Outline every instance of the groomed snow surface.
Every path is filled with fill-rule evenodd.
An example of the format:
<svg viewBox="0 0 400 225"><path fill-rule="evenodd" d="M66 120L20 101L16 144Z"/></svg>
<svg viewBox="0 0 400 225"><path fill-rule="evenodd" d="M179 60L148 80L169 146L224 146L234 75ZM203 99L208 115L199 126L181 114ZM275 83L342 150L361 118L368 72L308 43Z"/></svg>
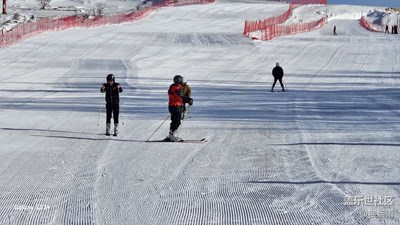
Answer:
<svg viewBox="0 0 400 225"><path fill-rule="evenodd" d="M324 28L307 33L277 38L267 42L253 41L241 34L245 19L260 19L286 11L287 5L266 3L259 1L221 2L213 4L166 8L156 11L139 21L123 25L89 29L72 29L40 35L0 50L0 225L63 224L74 225L243 224L302 224L400 224L400 147L400 92L400 36L366 31L354 18L332 16ZM184 75L192 88L194 101L190 119L184 121L179 134L184 139L208 138L206 143L145 143L147 139L167 117L167 90L175 74ZM105 137L104 101L99 89L108 73L114 73L124 89L121 98L120 136ZM288 92L270 92L272 81L271 71L277 61L285 71L284 79ZM168 133L169 123L168 119L153 136L152 140L163 139ZM340 7L347 13L352 10L350 6L335 6L336 11ZM338 37L332 35L333 25L337 26ZM303 7L311 13L317 12L315 8ZM358 8L354 13L360 16Z"/></svg>

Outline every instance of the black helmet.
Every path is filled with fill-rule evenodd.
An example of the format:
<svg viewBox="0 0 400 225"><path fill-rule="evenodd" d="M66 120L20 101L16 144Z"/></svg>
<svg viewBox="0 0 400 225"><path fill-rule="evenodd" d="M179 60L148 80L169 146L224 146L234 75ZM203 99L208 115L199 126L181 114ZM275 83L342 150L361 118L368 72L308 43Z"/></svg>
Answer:
<svg viewBox="0 0 400 225"><path fill-rule="evenodd" d="M115 81L115 76L113 74L109 74L108 76L107 74L107 79L106 77L107 81L111 81L111 79L114 83Z"/></svg>
<svg viewBox="0 0 400 225"><path fill-rule="evenodd" d="M175 84L182 84L183 82L183 77L180 75L176 75L173 80Z"/></svg>

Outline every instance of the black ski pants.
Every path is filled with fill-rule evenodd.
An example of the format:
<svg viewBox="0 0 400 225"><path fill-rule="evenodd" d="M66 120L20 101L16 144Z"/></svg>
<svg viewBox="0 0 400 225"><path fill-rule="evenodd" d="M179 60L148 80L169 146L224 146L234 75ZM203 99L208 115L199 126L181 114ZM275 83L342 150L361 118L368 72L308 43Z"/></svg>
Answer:
<svg viewBox="0 0 400 225"><path fill-rule="evenodd" d="M106 123L111 123L111 119L113 116L114 120L114 124L118 124L119 122L119 104L117 103L107 103L106 106Z"/></svg>
<svg viewBox="0 0 400 225"><path fill-rule="evenodd" d="M171 115L171 117L170 130L174 131L178 129L181 124L182 110L184 109L180 106L169 106L169 111Z"/></svg>
<svg viewBox="0 0 400 225"><path fill-rule="evenodd" d="M283 91L285 90L284 87L282 79L282 77L274 77L274 81L272 87L271 91L272 90L273 90L275 86L277 81L279 80L279 82L281 86Z"/></svg>

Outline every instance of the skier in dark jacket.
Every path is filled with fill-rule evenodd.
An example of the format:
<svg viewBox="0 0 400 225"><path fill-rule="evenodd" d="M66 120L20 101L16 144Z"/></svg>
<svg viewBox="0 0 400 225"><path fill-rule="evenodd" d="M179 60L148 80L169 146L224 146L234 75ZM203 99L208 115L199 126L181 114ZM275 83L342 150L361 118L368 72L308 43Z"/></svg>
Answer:
<svg viewBox="0 0 400 225"><path fill-rule="evenodd" d="M190 105L194 104L193 103L193 99L184 95L183 92L183 77L180 75L176 75L173 80L174 82L170 87L168 91L169 101L169 108L168 108L171 115L171 119L169 135L167 139L165 140L176 142L181 141L183 140L178 137L178 129L181 124L182 112L183 112L184 104L187 103Z"/></svg>
<svg viewBox="0 0 400 225"><path fill-rule="evenodd" d="M282 79L284 75L284 71L283 70L280 66L278 62L276 63L276 67L273 68L272 72L273 78L274 76L274 81L272 87L271 92L273 92L277 81L279 80L279 82L282 88L282 92L285 92L285 90Z"/></svg>
<svg viewBox="0 0 400 225"><path fill-rule="evenodd" d="M115 82L115 77L113 74L109 74L106 79L108 81L102 85L100 90L102 93L106 93L105 97L106 105L106 135L110 135L111 121L112 116L114 119L114 136L118 136L119 110L119 104L120 100L119 97L119 93L123 91L122 86L121 88L120 84Z"/></svg>

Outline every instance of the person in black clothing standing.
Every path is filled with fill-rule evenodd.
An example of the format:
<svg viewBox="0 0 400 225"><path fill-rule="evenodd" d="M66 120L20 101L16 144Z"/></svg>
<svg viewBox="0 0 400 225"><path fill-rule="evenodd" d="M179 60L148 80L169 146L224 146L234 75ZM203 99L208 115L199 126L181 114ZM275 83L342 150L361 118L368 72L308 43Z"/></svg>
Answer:
<svg viewBox="0 0 400 225"><path fill-rule="evenodd" d="M277 81L279 80L279 82L282 88L282 92L285 92L285 90L282 79L284 74L283 70L280 66L278 62L276 63L276 67L273 68L272 72L273 78L274 76L274 81L272 87L271 92L274 92L274 88Z"/></svg>
<svg viewBox="0 0 400 225"><path fill-rule="evenodd" d="M100 89L101 93L106 93L105 97L106 105L106 135L108 136L110 135L111 123L111 119L113 116L114 120L114 136L118 136L119 110L119 104L120 100L119 97L119 93L123 91L122 86L121 88L120 84L115 82L115 77L113 74L109 74L106 79L108 81L102 85Z"/></svg>

